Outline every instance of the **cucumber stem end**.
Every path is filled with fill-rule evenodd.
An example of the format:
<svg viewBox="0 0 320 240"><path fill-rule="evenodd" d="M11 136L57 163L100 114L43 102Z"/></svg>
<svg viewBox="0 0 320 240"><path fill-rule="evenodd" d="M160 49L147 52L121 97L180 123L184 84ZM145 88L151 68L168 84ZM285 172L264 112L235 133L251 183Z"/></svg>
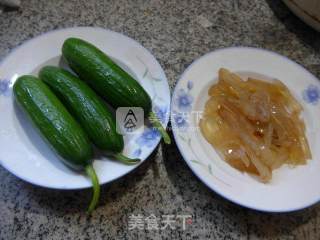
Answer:
<svg viewBox="0 0 320 240"><path fill-rule="evenodd" d="M166 144L171 144L171 141L170 137L162 125L155 113L151 111L149 114L148 118L149 120L152 124L159 132L161 135L163 139Z"/></svg>
<svg viewBox="0 0 320 240"><path fill-rule="evenodd" d="M139 163L141 160L137 158L129 158L125 156L121 153L118 153L114 155L114 158L119 161L127 165L133 165Z"/></svg>
<svg viewBox="0 0 320 240"><path fill-rule="evenodd" d="M86 173L90 178L92 182L93 188L93 194L92 199L88 208L87 213L89 214L93 213L92 212L95 208L98 202L100 195L100 186L98 178L94 169L92 165L90 164L91 165L87 165L85 169Z"/></svg>

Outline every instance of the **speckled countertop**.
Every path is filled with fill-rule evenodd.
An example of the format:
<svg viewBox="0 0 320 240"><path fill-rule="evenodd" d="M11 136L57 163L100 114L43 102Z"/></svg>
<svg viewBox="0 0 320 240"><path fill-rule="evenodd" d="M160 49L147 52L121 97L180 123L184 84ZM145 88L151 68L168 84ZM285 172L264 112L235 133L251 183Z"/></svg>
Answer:
<svg viewBox="0 0 320 240"><path fill-rule="evenodd" d="M184 162L174 143L170 146L160 145L148 160L135 171L125 177L102 188L102 198L99 206L92 216L87 216L84 212L90 196L90 190L80 191L57 191L35 187L18 179L0 167L0 239L233 239L320 239L320 204L299 212L284 214L271 214L261 213L239 207L223 199L204 186L193 174ZM0 59L8 54L11 49L28 39L50 30L74 26L99 26L123 33L137 40L154 54L164 69L173 88L178 77L191 62L207 52L222 47L243 45L266 48L283 54L303 65L320 78L320 34L309 28L297 18L278 0L209 0L205 1L151 0L147 1L63 0L48 1L44 0L22 0L22 9L17 11L6 9L0 14ZM192 223L188 223L185 231L179 224L176 229L152 230L128 229L129 215L137 215L163 217L163 215L192 215Z"/></svg>

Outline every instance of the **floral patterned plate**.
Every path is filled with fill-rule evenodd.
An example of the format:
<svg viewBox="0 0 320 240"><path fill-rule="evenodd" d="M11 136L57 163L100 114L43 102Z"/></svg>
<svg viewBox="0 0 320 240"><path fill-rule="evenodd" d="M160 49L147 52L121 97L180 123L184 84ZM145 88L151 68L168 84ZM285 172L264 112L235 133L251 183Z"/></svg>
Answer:
<svg viewBox="0 0 320 240"><path fill-rule="evenodd" d="M165 127L168 122L170 107L170 92L165 73L157 61L148 50L132 39L121 34L100 28L81 27L58 30L47 33L28 41L13 51L0 65L0 144L1 148L0 155L0 161L3 167L18 177L33 184L51 188L64 189L76 189L90 187L91 183L89 179L82 175L71 170L64 165L44 142L16 104L12 95L12 87L16 79L22 74L36 74L42 65L61 65L61 47L64 40L69 37L78 37L90 41L108 54L140 82L152 98L153 102L153 108ZM138 157L144 161L149 156L159 143L160 137L159 133L151 128L145 128L142 133L125 135L125 145L124 154L130 157ZM138 166L127 166L120 163L104 158L93 162L101 184L109 182L123 176Z"/></svg>
<svg viewBox="0 0 320 240"><path fill-rule="evenodd" d="M218 50L207 54L194 62L183 74L176 86L172 97L171 114L171 120L174 136L178 147L187 163L197 177L211 189L233 202L246 207L262 211L283 212L297 210L312 205L320 200L320 189L318 185L320 181L320 136L319 132L320 126L319 118L320 114L320 83L318 79L301 66L287 58L266 50L242 47L235 47ZM302 116L307 126L307 137L312 151L313 159L308 161L307 165L295 167L284 166L274 171L272 181L266 184L261 183L254 176L240 172L230 166L220 158L215 150L203 137L198 126L205 103L208 98L207 90L217 79L218 70L222 67L226 68L244 77L259 77L266 80L279 79L285 83L303 106L304 110Z"/></svg>

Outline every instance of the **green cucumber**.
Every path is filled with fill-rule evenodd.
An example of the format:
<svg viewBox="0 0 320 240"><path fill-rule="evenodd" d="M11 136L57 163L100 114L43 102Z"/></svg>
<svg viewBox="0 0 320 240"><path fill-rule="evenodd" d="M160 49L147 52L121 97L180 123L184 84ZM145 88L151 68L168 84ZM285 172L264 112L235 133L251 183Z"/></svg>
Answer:
<svg viewBox="0 0 320 240"><path fill-rule="evenodd" d="M83 80L87 82L95 91L115 108L122 107L141 107L144 111L145 114L153 125L158 129L163 137L165 142L169 144L171 142L169 136L157 118L152 112L152 105L151 98L139 83L119 66L114 62L103 52L93 45L81 39L75 38L70 38L64 41L62 49L62 53L73 71Z"/></svg>
<svg viewBox="0 0 320 240"><path fill-rule="evenodd" d="M32 76L26 75L18 78L14 84L13 91L18 104L25 110L31 120L51 147L55 151L61 156L65 164L76 170L85 170L91 179L93 184L94 192L93 197L88 210L90 212L95 208L100 194L100 186L93 168L92 165L93 150L90 141L86 134L80 126L74 119L60 101L48 87L39 79Z"/></svg>
<svg viewBox="0 0 320 240"><path fill-rule="evenodd" d="M133 164L139 162L139 159L131 159L124 157L121 153L124 147L123 136L116 132L116 122L112 114L108 110L105 104L95 92L84 82L66 70L57 67L47 66L40 70L39 76L60 99L64 103L67 108L75 117L86 132L93 143L100 149L113 156L117 159L127 164Z"/></svg>

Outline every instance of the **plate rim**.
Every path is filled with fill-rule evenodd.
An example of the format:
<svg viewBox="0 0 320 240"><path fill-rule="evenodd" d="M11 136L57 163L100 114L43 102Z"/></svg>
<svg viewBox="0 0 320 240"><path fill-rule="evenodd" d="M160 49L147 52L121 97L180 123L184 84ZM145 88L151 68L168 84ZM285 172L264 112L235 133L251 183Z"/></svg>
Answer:
<svg viewBox="0 0 320 240"><path fill-rule="evenodd" d="M66 31L83 30L89 29L90 30L97 30L107 32L118 36L126 39L134 43L138 46L144 51L149 54L154 58L156 64L160 68L160 72L162 72L164 77L164 81L168 88L169 93L169 97L167 113L164 122L161 122L165 129L167 127L170 119L171 105L171 99L170 88L168 80L165 71L158 60L150 50L145 47L138 41L122 33L118 32L105 28L101 27L83 26L77 26L73 27L70 27L54 29L46 32L41 33L29 39L25 40L18 45L11 49L0 61L0 69L8 58L12 56L15 52L24 47L28 43L54 33ZM80 184L74 187L49 185L43 184L24 177L18 174L17 172L10 169L5 165L3 160L0 159L0 165L7 171L19 179L27 183L31 184L35 186L49 189L60 190L78 190L92 188L91 181L88 181L88 184ZM119 179L136 170L151 156L154 151L156 151L162 139L159 136L155 142L154 146L148 155L139 164L131 166L128 166L129 170L121 174L111 180L103 182L100 182L100 186L111 183ZM81 171L79 174L85 176Z"/></svg>
<svg viewBox="0 0 320 240"><path fill-rule="evenodd" d="M254 207L249 204L244 203L225 195L224 193L213 186L210 186L209 182L206 177L200 175L196 169L186 157L186 155L181 146L180 141L178 137L178 131L176 128L172 128L173 136L179 151L182 156L183 160L185 161L192 172L205 186L225 199L235 204L248 209L261 212L270 213L282 213L293 212L305 209L310 207L320 202L320 198L312 202L307 204L302 207L288 208L281 209L277 208L264 208ZM171 98L171 105L170 119L173 119L173 109L175 97L178 90L178 86L179 84L193 66L204 58L222 51L238 49L246 50L252 50L266 52L276 56L295 65L295 66L308 74L314 78L318 79L314 74L309 71L303 66L286 56L280 54L271 50L258 47L240 46L233 46L231 47L225 47L216 49L212 51L208 52L194 60L183 72L178 79L175 85Z"/></svg>

